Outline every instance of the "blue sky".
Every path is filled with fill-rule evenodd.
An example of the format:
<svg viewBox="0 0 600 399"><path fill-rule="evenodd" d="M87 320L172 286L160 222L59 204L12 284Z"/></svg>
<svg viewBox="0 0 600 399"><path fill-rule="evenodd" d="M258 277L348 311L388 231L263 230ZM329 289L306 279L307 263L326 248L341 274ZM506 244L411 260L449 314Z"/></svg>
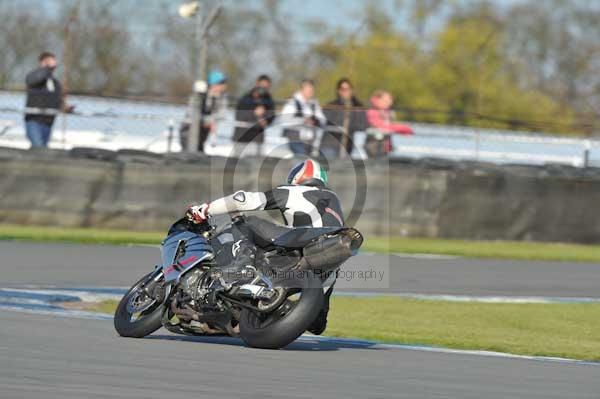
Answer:
<svg viewBox="0 0 600 399"><path fill-rule="evenodd" d="M395 5L399 2L392 0L279 0L280 5L285 14L290 16L289 23L293 30L302 35L308 33L305 27L305 23L313 21L325 22L332 28L341 27L351 30L356 29L362 22L361 10L368 4L375 4L387 11L400 29L407 15ZM112 0L116 7L121 6L128 17L134 31L142 33L153 29L152 24L148 22L144 9L155 11L157 8L168 9L168 13L175 13L179 5L192 0ZM63 4L75 4L78 0L0 0L0 4L31 10L52 13L58 12ZM227 8L238 7L242 4L246 7L261 7L264 0L222 0L226 12ZM523 0L489 0L493 3L502 8L508 7ZM471 0L446 0L446 5L467 3ZM441 21L431 20L429 28L435 29ZM204 4L209 5L217 3L217 0L199 0ZM403 0L407 3L420 0ZM308 36L304 39L313 39L317 38Z"/></svg>
<svg viewBox="0 0 600 399"><path fill-rule="evenodd" d="M316 21L326 22L332 28L339 26L353 31L358 28L362 22L361 12L367 3L374 3L386 11L396 23L400 30L408 14L397 7L397 3L393 0L281 0L283 10L292 17L290 20L293 27L299 34L306 33L303 22ZM523 0L490 0L501 9L507 8ZM426 28L434 30L441 26L442 20L431 19ZM469 0L446 0L446 7L455 4L468 3ZM224 4L235 5L235 0L226 0ZM306 39L313 40L318 39L317 34L310 37ZM261 0L245 0L249 2L261 3ZM442 19L446 16L442 14Z"/></svg>
<svg viewBox="0 0 600 399"><path fill-rule="evenodd" d="M294 43L290 43L299 53L323 36L327 32L315 31L305 28L309 22L318 22L327 24L329 30L340 28L354 32L364 21L364 17L361 13L367 3L377 5L387 12L396 23L397 28L401 30L407 17L405 9L398 9L396 0L278 0L283 12L290 17L286 21L295 34L293 37ZM175 14L179 5L191 0L113 0L114 7L122 11L119 15L126 15L135 40L146 43L147 33L155 31L158 27L151 21L158 16L156 10L164 10L165 14ZM76 4L77 0L0 0L0 5L8 5L18 9L24 9L42 13L55 14L61 10L63 5ZM224 10L242 6L260 9L265 2L260 0L223 0ZM436 20L429 20L427 28L434 30L442 26L444 14ZM491 0L501 8L509 6L523 0ZM447 0L447 6L454 3L465 4L471 0ZM199 0L205 5L217 4L217 0ZM404 0L408 3L412 0Z"/></svg>

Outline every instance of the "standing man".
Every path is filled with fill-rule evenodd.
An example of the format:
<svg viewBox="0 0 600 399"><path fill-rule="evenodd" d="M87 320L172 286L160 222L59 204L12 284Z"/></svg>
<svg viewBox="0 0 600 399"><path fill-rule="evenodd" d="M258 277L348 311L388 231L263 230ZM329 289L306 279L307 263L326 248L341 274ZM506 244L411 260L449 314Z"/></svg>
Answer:
<svg viewBox="0 0 600 399"><path fill-rule="evenodd" d="M42 52L39 57L39 67L30 72L26 76L27 95L26 104L25 125L27 137L31 143L32 148L37 147L46 148L50 140L52 126L55 118L63 106L61 83L52 75L58 63L55 56L52 52ZM71 106L68 111L72 110Z"/></svg>
<svg viewBox="0 0 600 399"><path fill-rule="evenodd" d="M320 151L326 158L347 157L351 155L353 148L353 138L356 131L364 131L367 127L365 112L363 108L363 104L354 96L353 86L350 80L346 78L343 78L338 81L336 88L336 99L327 104L324 108L325 115L329 124L323 134L320 145Z"/></svg>
<svg viewBox="0 0 600 399"><path fill-rule="evenodd" d="M219 70L214 70L209 73L208 80L208 91L202 108L203 118L203 124L200 129L200 134L198 151L205 153L205 144L209 135L216 135L218 121L224 118L224 113L228 106L227 92L228 86L228 80L225 74Z"/></svg>
<svg viewBox="0 0 600 399"><path fill-rule="evenodd" d="M310 155L312 151L317 129L326 125L326 120L319 103L315 96L315 86L313 81L309 79L305 79L301 81L300 89L286 103L282 109L281 116L285 126L290 126L283 129L283 136L288 138L289 142L289 147L294 155Z"/></svg>
<svg viewBox="0 0 600 399"><path fill-rule="evenodd" d="M265 75L260 75L256 81L254 88L240 99L236 107L236 121L237 125L234 132L235 150L235 155L239 157L247 145L252 142L256 147L256 155L262 155L262 145L264 141L264 131L272 122L274 118L275 107L274 102L270 93L271 85L271 80L269 76Z"/></svg>
<svg viewBox="0 0 600 399"><path fill-rule="evenodd" d="M205 144L210 134L215 134L218 120L223 118L223 114L228 105L227 102L227 78L225 74L219 70L214 70L209 73L207 82L208 84L208 91L204 101L201 106L202 118L202 124L198 132L194 133L198 135L198 144L197 151L205 154ZM182 150L187 150L189 143L189 138L191 127L191 110L186 113L185 119L182 122L179 129Z"/></svg>

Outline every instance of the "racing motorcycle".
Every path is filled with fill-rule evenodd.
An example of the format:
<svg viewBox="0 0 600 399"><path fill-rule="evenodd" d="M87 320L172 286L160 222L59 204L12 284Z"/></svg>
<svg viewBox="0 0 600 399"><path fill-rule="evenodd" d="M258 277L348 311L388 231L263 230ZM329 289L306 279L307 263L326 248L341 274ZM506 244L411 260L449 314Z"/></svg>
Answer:
<svg viewBox="0 0 600 399"><path fill-rule="evenodd" d="M197 225L184 218L172 225L161 246L161 263L131 287L119 303L114 316L114 327L121 336L141 338L163 327L174 333L189 335L228 335L241 338L248 346L269 349L281 348L291 343L307 330L316 319L323 305L325 289L332 285L341 264L356 253L363 241L362 234L352 227L308 227L292 228L274 224L258 217L236 214L220 229L206 222ZM233 266L236 247L240 243L234 241L231 229L234 225L251 232L257 248L253 265Z"/></svg>

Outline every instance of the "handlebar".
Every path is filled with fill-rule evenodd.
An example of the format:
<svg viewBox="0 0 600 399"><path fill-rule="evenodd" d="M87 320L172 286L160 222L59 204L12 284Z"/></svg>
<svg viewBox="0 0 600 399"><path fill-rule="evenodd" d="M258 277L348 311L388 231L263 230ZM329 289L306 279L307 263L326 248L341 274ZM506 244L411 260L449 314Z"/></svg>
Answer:
<svg viewBox="0 0 600 399"><path fill-rule="evenodd" d="M187 219L187 217L183 217L174 223L169 229L168 234L169 235L175 232L188 231L201 235L208 233L214 229L207 221L199 224L196 224Z"/></svg>

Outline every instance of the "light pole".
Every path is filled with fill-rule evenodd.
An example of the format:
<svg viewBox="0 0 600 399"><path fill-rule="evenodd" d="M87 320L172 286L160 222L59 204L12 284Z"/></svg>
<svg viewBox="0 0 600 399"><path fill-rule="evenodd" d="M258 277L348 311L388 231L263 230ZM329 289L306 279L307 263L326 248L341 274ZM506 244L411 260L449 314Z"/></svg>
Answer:
<svg viewBox="0 0 600 399"><path fill-rule="evenodd" d="M191 123L186 151L192 153L198 151L199 135L200 129L203 124L203 110L207 95L208 85L206 81L207 71L207 63L208 33L210 28L218 16L222 8L220 3L213 7L208 14L203 14L198 0L179 6L179 15L184 18L190 18L195 17L197 20L195 41L200 44L200 49L197 55L197 76L193 86L193 91L190 99L191 117Z"/></svg>
<svg viewBox="0 0 600 399"><path fill-rule="evenodd" d="M79 0L72 9L63 30L64 35L63 48L63 83L62 88L63 92L62 96L62 100L61 131L61 138L62 148L66 150L66 141L67 119L66 113L64 108L67 104L67 97L69 89L69 75L71 63L71 54L69 50L71 46L72 33L71 30L73 24L77 22L81 5L81 0Z"/></svg>

